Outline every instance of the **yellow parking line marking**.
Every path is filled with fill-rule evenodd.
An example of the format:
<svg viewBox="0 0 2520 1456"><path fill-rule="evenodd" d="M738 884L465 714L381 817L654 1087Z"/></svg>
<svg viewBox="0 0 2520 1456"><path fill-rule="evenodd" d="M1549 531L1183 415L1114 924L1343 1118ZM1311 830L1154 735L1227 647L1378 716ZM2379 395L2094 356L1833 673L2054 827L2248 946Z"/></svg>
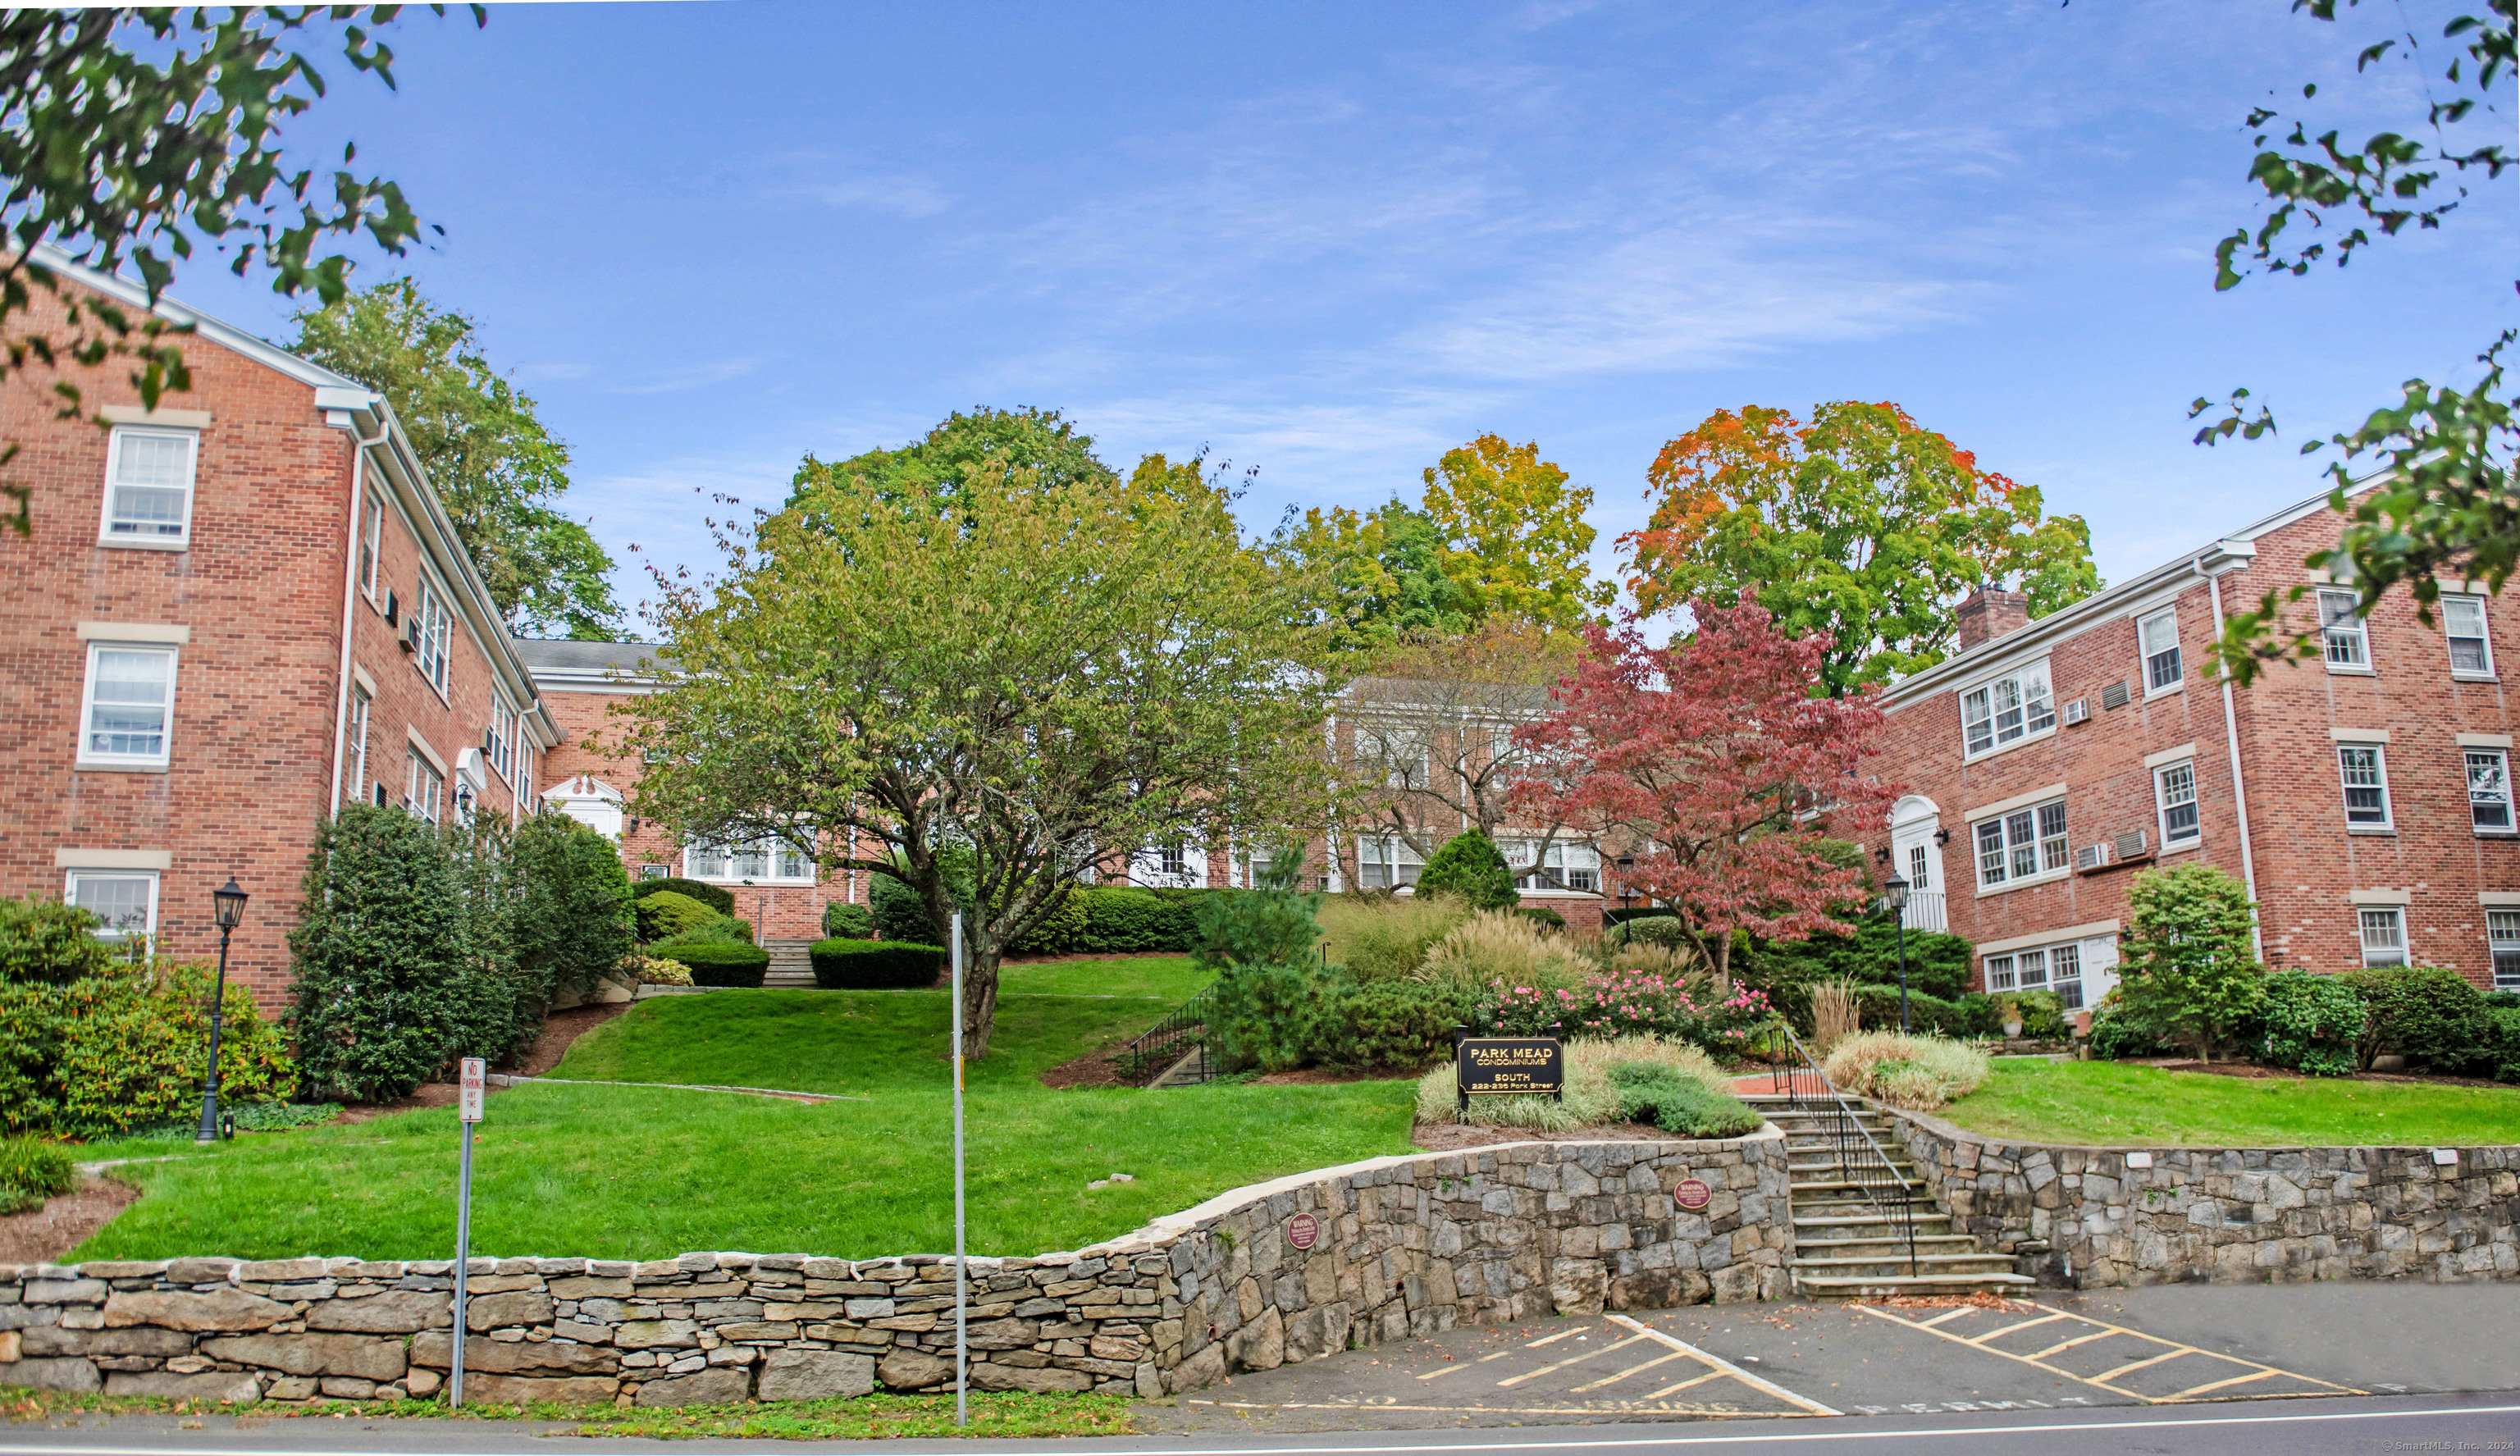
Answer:
<svg viewBox="0 0 2520 1456"><path fill-rule="evenodd" d="M2165 1353L2128 1363L2097 1375L2084 1378L2092 1384L2103 1385L2112 1382L2127 1374L2190 1353L2205 1353L2188 1346L2178 1346Z"/></svg>
<svg viewBox="0 0 2520 1456"><path fill-rule="evenodd" d="M1527 1342L1521 1347L1526 1348L1535 1348L1585 1333L1589 1330L1590 1326L1581 1326Z"/></svg>
<svg viewBox="0 0 2520 1456"><path fill-rule="evenodd" d="M1595 1350L1586 1352L1497 1383L1498 1388L1507 1388L1591 1360L1638 1342L1637 1337Z"/></svg>
<svg viewBox="0 0 2520 1456"><path fill-rule="evenodd" d="M1721 1370L1711 1370L1702 1375L1671 1386L1649 1393L1643 1398L1649 1400L1658 1399L1704 1383L1725 1377L1725 1372Z"/></svg>
<svg viewBox="0 0 2520 1456"><path fill-rule="evenodd" d="M1963 1342L1981 1345L2003 1335L2070 1317L2065 1313L2061 1311L2020 1322L2004 1327L1989 1334L1972 1339Z"/></svg>
<svg viewBox="0 0 2520 1456"><path fill-rule="evenodd" d="M2032 1360L2042 1360L2067 1349L2086 1343L2107 1339L2120 1332L2110 1329L2097 1334L2079 1337L2059 1343L2021 1358Z"/></svg>
<svg viewBox="0 0 2520 1456"><path fill-rule="evenodd" d="M1746 1385L1815 1415L1838 1416L1844 1413L1798 1394L1665 1333L1624 1316L1612 1314L1605 1321L1633 1331L1642 1337L1653 1340L1724 1372Z"/></svg>
<svg viewBox="0 0 2520 1456"><path fill-rule="evenodd" d="M1568 1393L1581 1393L1606 1387L1644 1371L1686 1357L1678 1353L1671 1353L1631 1367L1598 1381L1575 1388Z"/></svg>
<svg viewBox="0 0 2520 1456"><path fill-rule="evenodd" d="M2167 1399L2179 1400L2190 1398L2202 1393L2263 1379L2278 1373L2272 1369L2262 1369L2253 1373L2182 1390Z"/></svg>
<svg viewBox="0 0 2520 1456"><path fill-rule="evenodd" d="M1933 1329L1945 1322L1975 1314L1977 1310L1971 1306L1960 1306L1941 1315L1928 1319L1915 1322L1920 1328Z"/></svg>
<svg viewBox="0 0 2520 1456"><path fill-rule="evenodd" d="M1415 1377L1422 1382L1461 1372L1469 1368L1467 1364L1454 1364Z"/></svg>

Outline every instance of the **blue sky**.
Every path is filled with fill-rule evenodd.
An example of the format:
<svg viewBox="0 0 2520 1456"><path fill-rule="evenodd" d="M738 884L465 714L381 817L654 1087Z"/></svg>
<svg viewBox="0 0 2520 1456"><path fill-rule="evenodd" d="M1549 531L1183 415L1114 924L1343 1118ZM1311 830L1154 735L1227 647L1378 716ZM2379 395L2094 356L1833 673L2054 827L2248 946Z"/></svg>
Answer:
<svg viewBox="0 0 2520 1456"><path fill-rule="evenodd" d="M2360 418L2410 376L2454 377L2515 309L2513 184L2507 177L2439 234L2389 243L2344 271L2211 291L2213 241L2248 218L2246 108L2314 78L2351 135L2420 115L2420 90L2404 70L2355 79L2350 54L2395 8L2339 28L2293 17L2282 0L1759 5L1512 0L1433 4L495 4L487 29L419 15L394 27L399 93L338 72L333 97L292 134L313 161L347 135L447 236L402 264L370 257L366 279L407 267L435 300L468 312L576 456L571 507L620 559L625 596L643 596L640 561L706 568L715 495L775 506L797 460L905 442L955 407L1034 405L1066 410L1116 463L1199 449L1256 472L1241 517L1257 532L1287 508L1410 496L1439 452L1486 430L1531 440L1595 491L1600 568L1645 513L1643 472L1661 443L1720 407L1887 398L2091 523L2103 575L2118 578L2318 488L2293 445ZM2184 404L2245 385L2277 409L2288 442L2194 448ZM286 338L285 302L196 265L177 295L248 327Z"/></svg>

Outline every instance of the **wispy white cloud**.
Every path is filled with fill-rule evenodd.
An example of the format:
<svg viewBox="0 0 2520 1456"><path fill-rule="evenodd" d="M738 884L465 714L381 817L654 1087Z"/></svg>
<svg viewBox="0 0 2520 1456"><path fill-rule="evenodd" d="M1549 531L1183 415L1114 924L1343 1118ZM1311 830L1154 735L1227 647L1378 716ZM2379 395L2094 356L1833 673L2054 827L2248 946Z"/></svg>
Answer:
<svg viewBox="0 0 2520 1456"><path fill-rule="evenodd" d="M638 395L663 394L702 388L748 377L757 371L763 361L754 357L738 357L711 361L698 361L678 367L616 380L608 387L611 393Z"/></svg>
<svg viewBox="0 0 2520 1456"><path fill-rule="evenodd" d="M950 201L941 187L930 178L909 174L862 174L803 183L800 190L829 205L840 208L863 208L905 218L923 218L945 210Z"/></svg>

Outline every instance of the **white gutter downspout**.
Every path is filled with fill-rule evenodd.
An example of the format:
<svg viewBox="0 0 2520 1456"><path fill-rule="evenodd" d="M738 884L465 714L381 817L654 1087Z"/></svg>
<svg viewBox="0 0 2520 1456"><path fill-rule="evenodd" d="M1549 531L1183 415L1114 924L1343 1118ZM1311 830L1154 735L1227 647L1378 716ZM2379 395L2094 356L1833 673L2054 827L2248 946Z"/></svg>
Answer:
<svg viewBox="0 0 2520 1456"><path fill-rule="evenodd" d="M2244 885L2253 908L2252 936L2253 955L2263 964L2265 957L2259 900L2239 738L2237 734L2233 686L2228 668L2218 660L2217 668L2221 681L2228 758L2243 863ZM2202 556L2197 561L2197 569L2207 576L2217 643L2222 641L2226 627L2219 584L2220 572L2205 570ZM2220 542L2220 554L2226 559L2254 557L2255 545L2237 541Z"/></svg>
<svg viewBox="0 0 2520 1456"><path fill-rule="evenodd" d="M384 439L389 430L381 416L377 435L369 438L357 437L354 425L336 425L349 432L354 448L348 516L350 533L345 543L344 585L340 622L340 648L338 673L337 713L331 793L325 811L327 819L337 814L341 802L347 707L351 689L353 614L357 588L357 565L364 492L364 464L367 451Z"/></svg>

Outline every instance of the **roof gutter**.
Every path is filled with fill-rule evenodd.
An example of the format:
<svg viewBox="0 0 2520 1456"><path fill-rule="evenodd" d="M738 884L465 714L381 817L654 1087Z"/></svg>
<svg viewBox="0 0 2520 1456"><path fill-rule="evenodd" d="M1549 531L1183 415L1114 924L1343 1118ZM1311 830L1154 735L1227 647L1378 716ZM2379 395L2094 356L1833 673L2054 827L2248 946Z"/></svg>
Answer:
<svg viewBox="0 0 2520 1456"><path fill-rule="evenodd" d="M2243 776L2241 748L2236 724L2234 685L2229 669L2217 658L2217 674L2220 679L2228 759L2241 851L2244 886L2253 911L2251 931L2253 957L2263 965L2265 957L2247 794ZM2216 641L2221 642L2225 629L2225 616L2220 587L2222 575L2246 569L2257 552L2253 542L2228 538L2193 559L2192 569L2207 578Z"/></svg>
<svg viewBox="0 0 2520 1456"><path fill-rule="evenodd" d="M370 392L362 399L350 398L354 391L319 387L315 400L329 425L348 433L353 449L343 565L344 578L340 615L336 725L330 794L325 813L329 816L337 814L342 802L347 708L351 691L353 615L357 585L358 543L361 537L365 465L369 450L385 438L390 429L389 419L378 418L374 436L358 436L353 412L363 406L382 405L382 397Z"/></svg>

